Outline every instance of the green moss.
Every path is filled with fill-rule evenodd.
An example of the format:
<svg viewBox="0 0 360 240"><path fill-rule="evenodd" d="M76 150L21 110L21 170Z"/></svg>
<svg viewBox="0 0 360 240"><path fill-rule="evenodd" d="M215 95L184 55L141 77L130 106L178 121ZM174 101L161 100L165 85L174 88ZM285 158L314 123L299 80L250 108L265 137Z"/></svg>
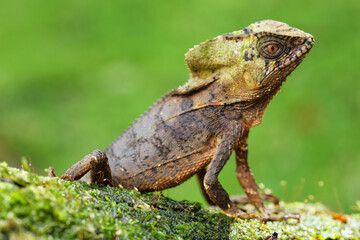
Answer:
<svg viewBox="0 0 360 240"><path fill-rule="evenodd" d="M20 170L7 167L7 163L0 163L0 233L0 238L7 239L102 239L210 239L233 239L250 238L261 239L277 231L282 239L307 238L335 238L359 236L360 220L359 215L348 216L349 222L345 224L331 218L327 209L320 205L290 204L286 205L286 211L300 211L302 220L300 224L279 222L270 222L266 224L261 224L256 220L234 220L226 216L217 208L202 208L200 204L186 201L178 202L165 197L160 193L139 193L125 189L108 187L90 186L83 182L68 182L53 178L43 177Z"/></svg>
<svg viewBox="0 0 360 240"><path fill-rule="evenodd" d="M239 221L231 225L231 231L230 235L232 239L241 239L240 235L253 236L255 238L262 239L276 231L281 237L281 239L359 239L360 235L360 215L356 214L349 216L344 216L349 221L345 224L338 220L333 219L330 211L321 204L290 203L285 205L286 211L293 212L299 212L301 215L301 220L299 224L287 224L283 222L269 222L265 225L259 225L255 220L245 221Z"/></svg>

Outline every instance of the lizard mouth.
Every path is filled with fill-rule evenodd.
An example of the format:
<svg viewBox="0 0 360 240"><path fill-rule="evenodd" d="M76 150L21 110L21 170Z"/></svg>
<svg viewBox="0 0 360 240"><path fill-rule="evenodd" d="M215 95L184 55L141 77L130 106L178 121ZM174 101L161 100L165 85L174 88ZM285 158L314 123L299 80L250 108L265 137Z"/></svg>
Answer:
<svg viewBox="0 0 360 240"><path fill-rule="evenodd" d="M291 71L298 65L299 65L304 58L310 50L312 47L314 43L314 38L311 36L301 42L297 41L292 47L292 53L287 57L283 60L278 62L274 70L283 70L288 67L292 65L294 67L290 67Z"/></svg>

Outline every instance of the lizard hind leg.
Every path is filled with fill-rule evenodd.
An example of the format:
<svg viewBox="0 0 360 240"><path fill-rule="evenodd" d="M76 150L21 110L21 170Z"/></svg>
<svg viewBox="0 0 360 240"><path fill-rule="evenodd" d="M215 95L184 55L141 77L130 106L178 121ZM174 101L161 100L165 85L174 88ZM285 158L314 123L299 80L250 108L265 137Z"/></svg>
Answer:
<svg viewBox="0 0 360 240"><path fill-rule="evenodd" d="M62 175L61 179L66 180L72 181L81 179L87 172L90 172L90 182L101 185L105 185L110 182L111 185L112 179L111 171L106 154L100 150L94 150L92 153L87 155L81 160L72 166Z"/></svg>

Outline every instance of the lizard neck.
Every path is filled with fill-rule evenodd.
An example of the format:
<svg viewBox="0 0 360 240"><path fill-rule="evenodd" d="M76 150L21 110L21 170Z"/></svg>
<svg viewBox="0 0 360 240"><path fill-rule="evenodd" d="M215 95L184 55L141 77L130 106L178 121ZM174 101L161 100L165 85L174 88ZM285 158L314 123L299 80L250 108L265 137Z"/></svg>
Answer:
<svg viewBox="0 0 360 240"><path fill-rule="evenodd" d="M280 89L283 82L282 80L280 83L271 88L270 87L271 91L266 91L263 95L258 98L254 99L252 102L252 107L248 108L246 111L246 115L248 116L250 124L250 127L254 127L259 125L262 121L264 113L266 108L270 102Z"/></svg>

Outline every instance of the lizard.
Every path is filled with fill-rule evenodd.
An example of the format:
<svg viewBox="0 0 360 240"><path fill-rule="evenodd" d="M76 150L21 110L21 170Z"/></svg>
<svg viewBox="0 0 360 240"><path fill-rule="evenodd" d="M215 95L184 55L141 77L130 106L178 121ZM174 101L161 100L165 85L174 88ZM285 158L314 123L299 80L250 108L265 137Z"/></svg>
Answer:
<svg viewBox="0 0 360 240"><path fill-rule="evenodd" d="M82 179L86 173L90 172L90 182L100 184L107 180L115 186L122 186L129 189L135 189L141 192L150 191L158 191L176 186L196 174L199 180L202 191L207 201L212 205L217 205L228 215L235 218L257 218L261 220L282 220L292 216L279 216L271 213L265 208L264 201L266 196L261 193L250 170L247 158L248 147L247 140L250 128L260 125L265 110L270 101L293 70L300 64L314 44L313 36L284 23L272 20L264 20L253 23L241 30L221 35L194 46L185 55L185 60L190 71L190 77L187 83L169 92L151 107L103 151L96 150L68 169L61 178L72 181ZM249 201L260 214L246 212L237 207L219 181L217 177L234 150L236 154L236 175ZM270 198L273 202L279 201L276 197Z"/></svg>

